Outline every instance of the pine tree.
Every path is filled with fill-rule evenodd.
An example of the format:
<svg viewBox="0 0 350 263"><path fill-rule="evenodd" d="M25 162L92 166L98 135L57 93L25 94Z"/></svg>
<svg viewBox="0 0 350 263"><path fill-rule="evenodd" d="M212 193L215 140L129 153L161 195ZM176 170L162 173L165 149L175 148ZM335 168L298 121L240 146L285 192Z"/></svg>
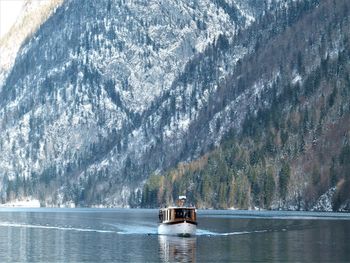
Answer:
<svg viewBox="0 0 350 263"><path fill-rule="evenodd" d="M289 164L286 162L282 164L282 167L279 173L279 189L280 197L284 200L286 199L288 188L289 181L290 179L290 175L291 173Z"/></svg>

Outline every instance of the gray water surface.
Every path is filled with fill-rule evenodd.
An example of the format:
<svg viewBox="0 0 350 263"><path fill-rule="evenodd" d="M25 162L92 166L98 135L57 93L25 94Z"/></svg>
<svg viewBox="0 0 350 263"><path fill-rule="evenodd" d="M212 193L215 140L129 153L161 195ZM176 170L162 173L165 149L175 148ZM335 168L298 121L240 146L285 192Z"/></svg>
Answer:
<svg viewBox="0 0 350 263"><path fill-rule="evenodd" d="M198 229L196 237L184 238L157 235L158 210L128 209L45 209L0 209L0 262L7 262L350 262L350 215L333 213L248 211L220 211L214 210L198 211Z"/></svg>

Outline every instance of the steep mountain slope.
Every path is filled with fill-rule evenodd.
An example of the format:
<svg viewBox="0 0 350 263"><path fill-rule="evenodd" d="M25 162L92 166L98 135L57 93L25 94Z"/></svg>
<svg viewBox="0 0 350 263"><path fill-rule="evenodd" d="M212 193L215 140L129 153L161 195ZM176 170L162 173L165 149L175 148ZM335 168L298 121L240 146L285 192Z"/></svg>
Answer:
<svg viewBox="0 0 350 263"><path fill-rule="evenodd" d="M211 0L189 1L66 0L32 37L23 44L14 64L0 83L0 155L1 197L3 202L22 197L33 196L41 201L43 205L58 205L73 202L77 205L134 206L153 206L158 194L158 202L171 202L172 196L185 191L202 207L231 207L291 207L299 200L299 207L310 209L318 197L336 183L347 186L347 180L339 173L346 168L347 149L342 136L326 147L326 125L334 123L334 130L346 131L346 125L339 129L340 118L334 117L340 106L346 112L346 81L328 72L339 56L347 56L348 4L342 0L332 7L332 1L265 1ZM317 184L317 175L313 183L309 183L308 156L313 155L314 134L318 140L319 152L326 152L333 147L340 150L334 152L333 173L337 174L332 184ZM180 162L186 162L174 176L161 176L166 171ZM331 107L323 109L318 93L321 89L325 102L332 93ZM318 125L301 122L305 108ZM338 186L333 194L339 196L339 206L343 205L346 195ZM312 163L320 169L328 169L330 162L318 160ZM347 71L347 61L343 59L341 63L345 76ZM318 71L325 63L328 68L320 75ZM330 91L339 78L338 91ZM306 195L312 191L316 192L311 198ZM320 172L320 178L329 178Z"/></svg>
<svg viewBox="0 0 350 263"><path fill-rule="evenodd" d="M277 208L282 209L349 210L349 151L349 74L350 70L349 59L349 5L347 1L337 1L336 6L333 1L313 1L294 5L292 12L287 13L283 9L271 16L266 16L247 31L249 35L259 35L255 44L255 52L241 60L235 72L221 85L212 108L222 109L229 99L232 89L241 85L245 88L245 92L258 93L242 123L222 140L220 147L191 163L183 164L163 175L153 175L145 185L142 200L144 206L152 206L172 202L173 197L180 193L187 193L200 207ZM219 114L221 124L225 115Z"/></svg>
<svg viewBox="0 0 350 263"><path fill-rule="evenodd" d="M171 116L163 110L172 101L180 100L176 94L177 78L184 72L186 63L205 50L222 34L232 40L237 28L243 28L252 21L252 14L259 11L246 5L240 9L236 1L136 1L75 1L66 0L56 11L22 47L16 58L16 62L1 85L0 118L1 127L0 142L1 157L2 197L4 201L20 196L33 195L39 197L44 204L58 204L71 201L94 204L126 205L128 201L131 187L138 187L151 171L169 166L179 158L179 153L163 152L163 138L166 134L172 142L178 131L187 128L189 121L183 115L175 127L165 127L165 120ZM158 157L164 154L168 157L165 161Z"/></svg>

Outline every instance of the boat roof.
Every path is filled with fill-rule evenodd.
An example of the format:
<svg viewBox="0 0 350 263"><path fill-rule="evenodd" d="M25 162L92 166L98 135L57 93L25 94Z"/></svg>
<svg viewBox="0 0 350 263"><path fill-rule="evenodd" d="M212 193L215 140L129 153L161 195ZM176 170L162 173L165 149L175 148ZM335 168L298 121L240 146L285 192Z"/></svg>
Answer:
<svg viewBox="0 0 350 263"><path fill-rule="evenodd" d="M169 207L161 208L162 210L171 209L179 209L177 208L184 209L197 209L194 207L188 207L184 206L184 207L175 206L171 206Z"/></svg>

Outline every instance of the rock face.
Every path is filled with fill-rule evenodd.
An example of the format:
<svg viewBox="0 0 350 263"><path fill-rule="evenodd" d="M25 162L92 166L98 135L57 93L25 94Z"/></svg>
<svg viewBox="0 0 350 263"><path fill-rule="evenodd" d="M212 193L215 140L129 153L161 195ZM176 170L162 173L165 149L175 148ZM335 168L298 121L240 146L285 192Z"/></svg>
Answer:
<svg viewBox="0 0 350 263"><path fill-rule="evenodd" d="M312 209L312 211L316 211L329 212L333 211L333 198L335 194L336 190L336 187L330 188L327 192L320 196L316 203Z"/></svg>
<svg viewBox="0 0 350 263"><path fill-rule="evenodd" d="M137 206L141 203L142 187L150 175L162 173L182 162L189 162L200 157L219 145L233 131L242 131L246 116L254 115L261 109L267 109L275 102L271 91L283 94L283 88L275 89L281 79L294 85L301 83L319 62L311 61L314 50L300 62L306 73L299 72L297 67L289 69L287 78L281 74L288 64L285 60L278 63L271 58L271 71L263 72L251 62L249 68L245 62L262 50L263 45L283 34L305 14L317 9L318 1L199 0L151 1L111 0L66 0L52 2L37 24L41 26L26 38L18 52L15 47L6 46L6 52L11 59L16 53L16 59L0 69L0 191L2 203L28 196L39 199L43 205L61 205L74 203L76 205ZM325 51L331 55L341 52L342 48L332 50L326 46ZM290 185L296 191L302 182ZM266 52L260 54L256 61L261 61ZM341 35L336 44L344 43ZM252 77L246 82L247 71Z"/></svg>
<svg viewBox="0 0 350 263"><path fill-rule="evenodd" d="M18 195L43 195L39 198L46 204L74 201L91 204L100 203L115 205L127 205L131 187L136 189L151 172L162 169L180 160L182 151L181 140L198 111L204 106L214 85L210 83L204 89L180 84L179 77L189 73L186 65L215 43L223 35L226 41L232 40L238 29L243 28L253 21L260 7L237 1L119 1L106 0L100 1L67 1L63 2L40 28L26 40L18 52L6 46L8 57L18 54L13 66L9 63L1 69L0 134L2 193L3 202ZM22 17L36 16L28 11ZM221 69L220 73L223 78L227 72Z"/></svg>

